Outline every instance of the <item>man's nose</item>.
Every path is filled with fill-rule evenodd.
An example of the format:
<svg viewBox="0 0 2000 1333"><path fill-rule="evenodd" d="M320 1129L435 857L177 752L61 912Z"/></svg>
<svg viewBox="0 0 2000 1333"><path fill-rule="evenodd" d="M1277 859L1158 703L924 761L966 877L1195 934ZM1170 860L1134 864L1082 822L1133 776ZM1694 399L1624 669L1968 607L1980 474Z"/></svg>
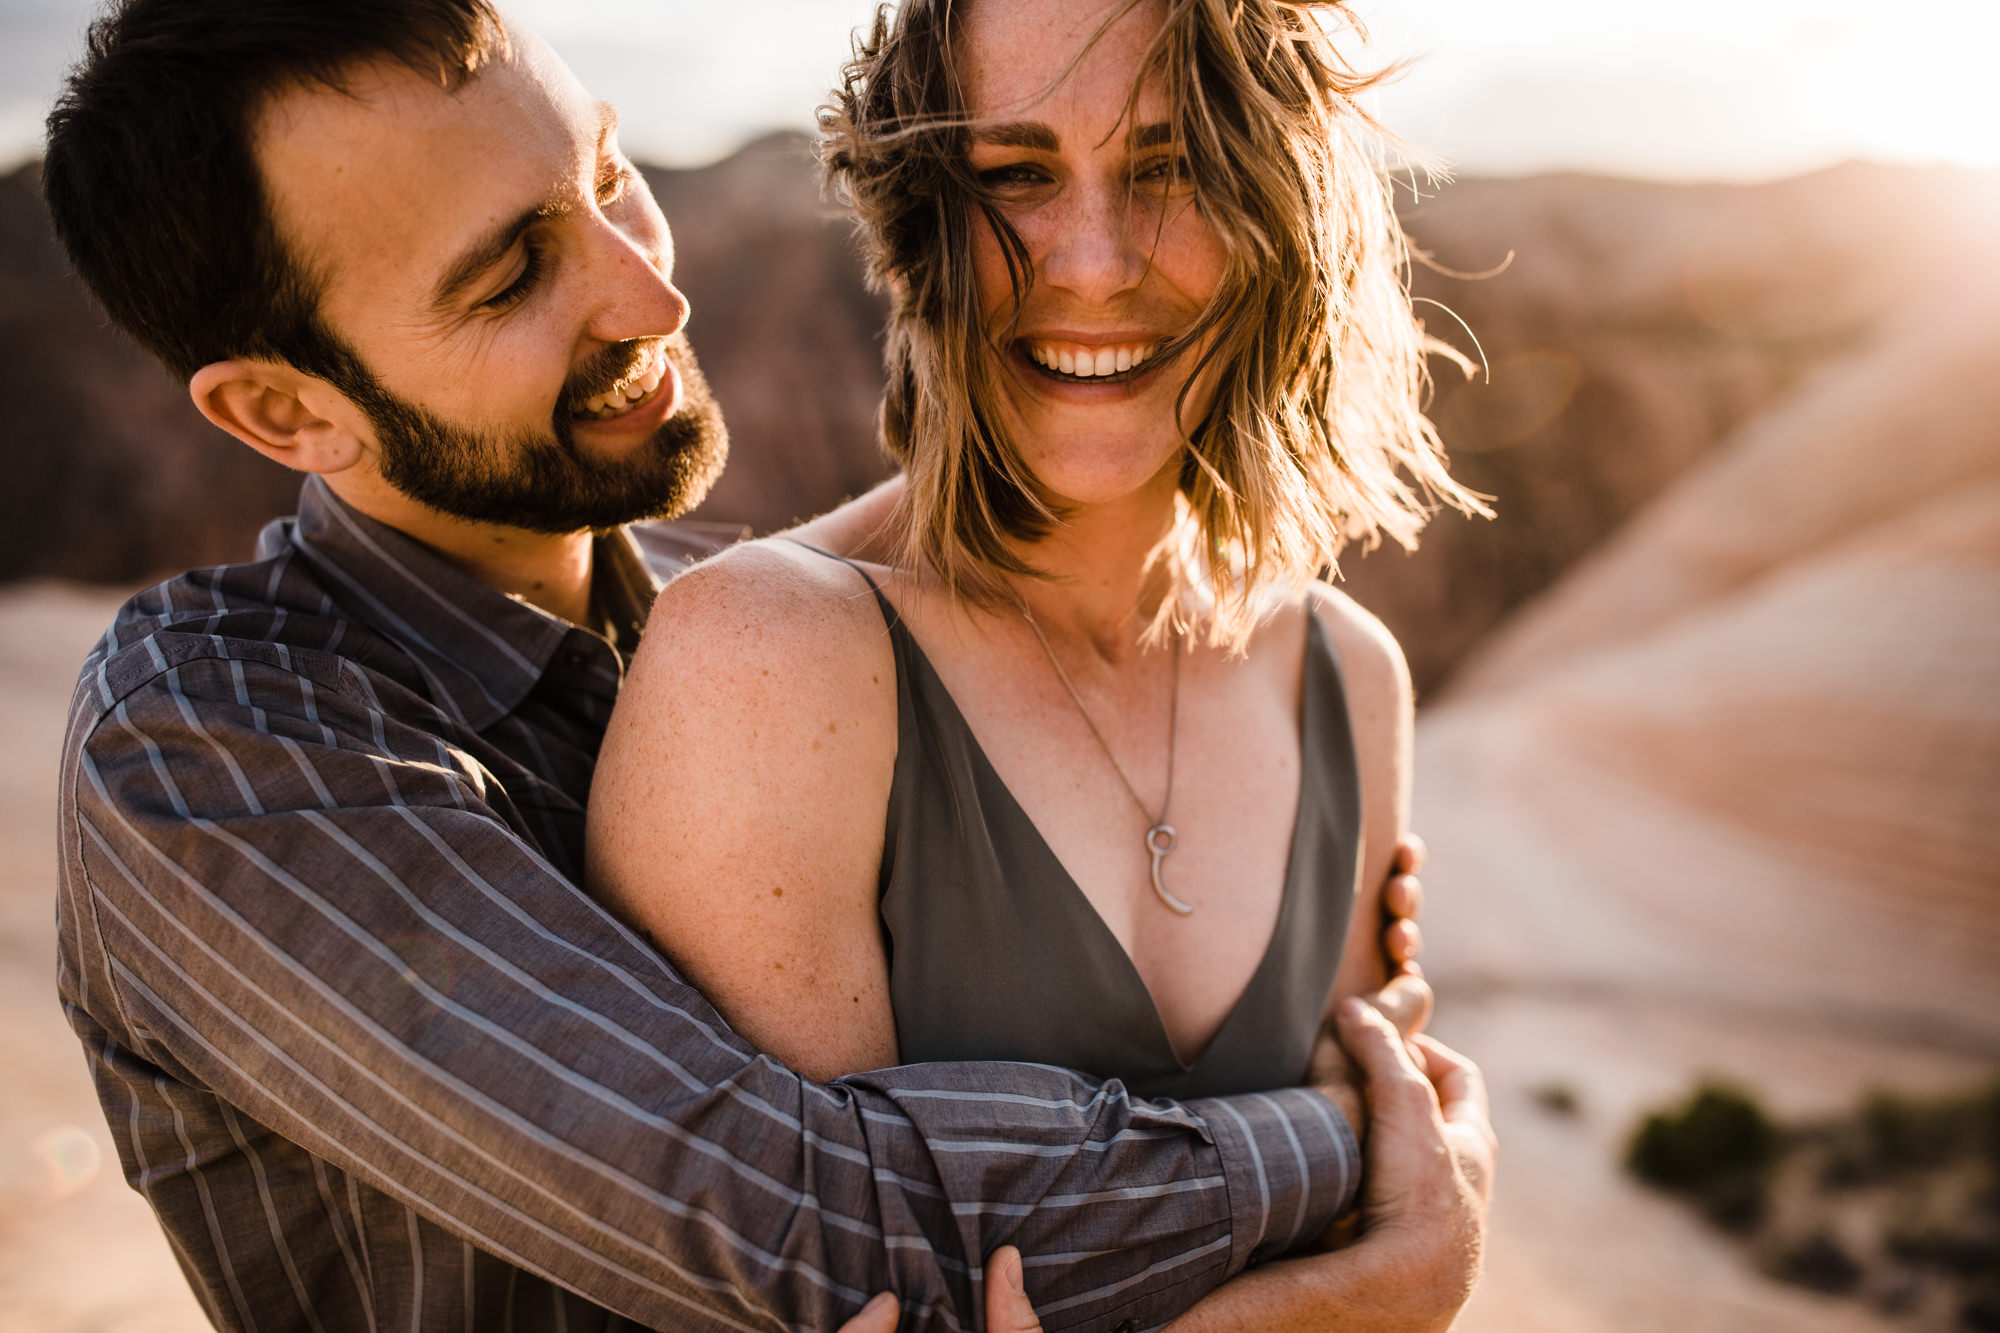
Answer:
<svg viewBox="0 0 2000 1333"><path fill-rule="evenodd" d="M1076 191L1056 203L1051 239L1038 264L1037 281L1070 294L1086 304L1103 305L1140 284L1146 270L1147 254L1134 233L1135 216L1124 190L1102 187Z"/></svg>
<svg viewBox="0 0 2000 1333"><path fill-rule="evenodd" d="M591 268L594 304L587 331L591 338L606 343L670 336L684 329L691 311L688 299L671 281L673 250L671 236L662 227L656 247L647 238L629 236L615 226L601 225Z"/></svg>

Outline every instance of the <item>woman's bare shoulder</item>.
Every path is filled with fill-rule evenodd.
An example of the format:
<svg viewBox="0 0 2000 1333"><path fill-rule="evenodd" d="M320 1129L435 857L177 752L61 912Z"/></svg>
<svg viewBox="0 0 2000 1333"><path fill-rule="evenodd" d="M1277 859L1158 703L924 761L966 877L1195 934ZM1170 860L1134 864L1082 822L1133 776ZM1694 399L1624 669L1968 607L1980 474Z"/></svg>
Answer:
<svg viewBox="0 0 2000 1333"><path fill-rule="evenodd" d="M1351 711L1405 714L1413 707L1413 691L1405 655L1393 635L1382 622L1345 592L1330 585L1316 582L1308 587L1306 600L1329 634L1338 655Z"/></svg>
<svg viewBox="0 0 2000 1333"><path fill-rule="evenodd" d="M606 736L590 807L594 824L607 809L624 816L638 810L637 826L646 831L715 800L748 809L761 801L786 806L833 780L828 765L892 766L895 749L895 666L883 619L865 581L854 568L789 542L749 542L695 567L664 587L656 602ZM678 788L670 809L657 798Z"/></svg>
<svg viewBox="0 0 2000 1333"><path fill-rule="evenodd" d="M748 1040L811 1075L823 1077L894 1062L895 1050L874 897L897 745L895 665L882 618L865 582L855 569L794 545L752 543L696 567L662 590L606 736L588 808L587 871L599 899L654 939Z"/></svg>
<svg viewBox="0 0 2000 1333"><path fill-rule="evenodd" d="M867 583L854 567L787 541L764 540L740 545L687 571L661 590L620 701L622 712L631 698L643 699L660 690L691 691L715 704L737 700L767 703L786 696L803 703L866 695L880 683L880 668L893 668L881 613Z"/></svg>

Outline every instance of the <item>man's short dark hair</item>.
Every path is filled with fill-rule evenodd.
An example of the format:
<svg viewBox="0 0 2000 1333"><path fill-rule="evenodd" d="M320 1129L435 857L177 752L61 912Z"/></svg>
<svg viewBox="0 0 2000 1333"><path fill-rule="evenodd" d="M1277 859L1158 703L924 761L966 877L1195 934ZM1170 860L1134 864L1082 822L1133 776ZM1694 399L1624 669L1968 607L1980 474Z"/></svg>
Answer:
<svg viewBox="0 0 2000 1333"><path fill-rule="evenodd" d="M367 371L318 316L320 281L307 259L288 250L278 231L251 141L255 117L268 98L297 85L344 89L343 79L363 62L393 59L450 88L460 86L507 39L488 0L120 0L89 29L88 44L49 116L43 190L56 230L77 272L115 321L183 379L211 362L243 356L286 363L349 390L367 382Z"/></svg>

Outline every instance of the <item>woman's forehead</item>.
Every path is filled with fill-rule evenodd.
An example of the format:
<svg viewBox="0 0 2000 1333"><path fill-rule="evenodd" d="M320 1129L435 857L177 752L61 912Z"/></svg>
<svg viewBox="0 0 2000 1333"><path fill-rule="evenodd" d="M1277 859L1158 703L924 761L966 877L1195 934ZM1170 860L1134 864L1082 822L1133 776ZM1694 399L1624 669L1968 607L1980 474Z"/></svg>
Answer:
<svg viewBox="0 0 2000 1333"><path fill-rule="evenodd" d="M954 45L970 113L977 117L1091 124L1099 134L1110 131L1124 110L1147 53L1167 14L1164 0L983 0L967 8ZM1150 110L1165 110L1158 77L1149 77L1139 99L1142 121Z"/></svg>

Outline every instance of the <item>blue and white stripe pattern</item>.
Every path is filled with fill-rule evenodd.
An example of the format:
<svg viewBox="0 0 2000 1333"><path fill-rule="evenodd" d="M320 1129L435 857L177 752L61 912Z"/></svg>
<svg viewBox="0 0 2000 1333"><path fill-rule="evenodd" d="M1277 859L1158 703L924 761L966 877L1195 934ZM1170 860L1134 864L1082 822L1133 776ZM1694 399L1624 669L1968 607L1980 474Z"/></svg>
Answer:
<svg viewBox="0 0 2000 1333"><path fill-rule="evenodd" d="M814 1085L746 1047L654 951L580 892L584 800L605 723L654 584L632 534L600 539L598 587L613 639L572 627L474 581L405 536L353 513L311 478L297 519L267 529L255 562L189 573L129 602L83 669L63 753L59 988L89 1058L129 1182L149 1199L210 1318L223 1329L827 1329L883 1288L902 1294L911 1328L972 1328L985 1255L1003 1242L1020 1245L1048 1328L1156 1327L1249 1262L1313 1236L1353 1197L1358 1160L1348 1126L1314 1093L1286 1091L1216 1103L1146 1103L1067 1071L1034 1065L918 1065ZM645 534L656 571L675 568L671 531Z"/></svg>

